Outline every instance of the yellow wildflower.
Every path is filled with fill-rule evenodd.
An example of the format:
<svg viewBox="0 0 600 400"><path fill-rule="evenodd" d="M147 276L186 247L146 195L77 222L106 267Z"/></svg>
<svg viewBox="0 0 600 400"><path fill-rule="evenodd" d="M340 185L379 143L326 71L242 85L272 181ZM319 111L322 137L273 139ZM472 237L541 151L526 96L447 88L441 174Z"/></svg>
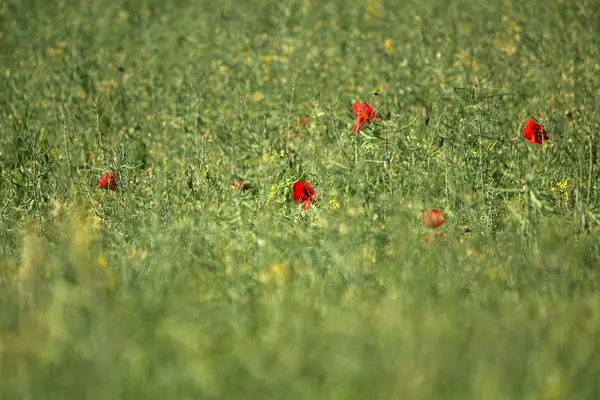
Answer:
<svg viewBox="0 0 600 400"><path fill-rule="evenodd" d="M261 101L264 97L264 95L261 91L257 91L253 93L250 98L251 98L252 101L257 102Z"/></svg>
<svg viewBox="0 0 600 400"><path fill-rule="evenodd" d="M263 271L259 275L259 280L264 283L269 283L274 282L278 284L282 284L286 282L289 276L289 272L288 268L284 265L279 263L273 263L270 267Z"/></svg>
<svg viewBox="0 0 600 400"><path fill-rule="evenodd" d="M386 39L383 44L385 49L386 53L391 54L393 53L392 40L390 39Z"/></svg>
<svg viewBox="0 0 600 400"><path fill-rule="evenodd" d="M333 199L329 201L329 207L331 211L334 211L339 209L340 207L340 205L338 201L334 199Z"/></svg>
<svg viewBox="0 0 600 400"><path fill-rule="evenodd" d="M563 181L558 183L557 185L560 189L565 190L568 188L568 179L566 179Z"/></svg>
<svg viewBox="0 0 600 400"><path fill-rule="evenodd" d="M99 256L96 260L96 267L102 269L103 269L106 267L107 263L106 258L103 256Z"/></svg>

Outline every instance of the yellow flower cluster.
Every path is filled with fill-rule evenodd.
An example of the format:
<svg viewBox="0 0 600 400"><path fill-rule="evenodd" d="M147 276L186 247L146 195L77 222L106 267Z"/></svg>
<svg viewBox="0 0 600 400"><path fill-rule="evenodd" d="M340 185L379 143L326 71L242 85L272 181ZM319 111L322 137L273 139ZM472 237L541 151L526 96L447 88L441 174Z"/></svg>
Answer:
<svg viewBox="0 0 600 400"><path fill-rule="evenodd" d="M568 185L569 187L568 180L568 179L563 180L565 181L561 181L556 184L556 186L553 186L551 189L555 197L558 197L560 193L562 193L564 205L567 206L569 202L570 197L569 196Z"/></svg>

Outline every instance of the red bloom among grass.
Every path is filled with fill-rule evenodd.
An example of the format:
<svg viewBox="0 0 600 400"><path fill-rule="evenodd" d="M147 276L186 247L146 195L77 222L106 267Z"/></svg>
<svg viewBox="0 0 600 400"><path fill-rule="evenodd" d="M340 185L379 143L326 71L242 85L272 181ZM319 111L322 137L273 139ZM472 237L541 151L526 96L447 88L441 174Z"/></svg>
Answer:
<svg viewBox="0 0 600 400"><path fill-rule="evenodd" d="M356 133L360 130L365 126L369 124L373 121L379 120L374 109L366 103L357 102L353 104L353 110L356 117L352 130Z"/></svg>
<svg viewBox="0 0 600 400"><path fill-rule="evenodd" d="M422 212L422 223L426 226L433 228L433 231L428 233L425 239L426 244L429 244L433 239L438 238L444 238L444 233L438 233L437 230L446 220L446 219L442 212L436 209L431 210L427 209Z"/></svg>
<svg viewBox="0 0 600 400"><path fill-rule="evenodd" d="M100 189L109 189L115 191L116 191L118 184L118 180L116 172L105 172L99 180L98 187Z"/></svg>
<svg viewBox="0 0 600 400"><path fill-rule="evenodd" d="M524 130L523 136L532 144L537 145L549 140L549 136L547 132L542 128L540 124L531 119L529 119L526 123Z"/></svg>
<svg viewBox="0 0 600 400"><path fill-rule="evenodd" d="M426 226L431 227L435 229L439 228L446 220L442 212L436 209L431 210L427 209L422 212L422 223Z"/></svg>
<svg viewBox="0 0 600 400"><path fill-rule="evenodd" d="M315 191L312 185L307 181L299 181L294 182L293 189L293 201L300 204L305 211L311 208L312 204L316 197Z"/></svg>
<svg viewBox="0 0 600 400"><path fill-rule="evenodd" d="M244 180L241 178L236 178L231 180L232 191L246 191L251 189L251 187L248 183L244 183Z"/></svg>
<svg viewBox="0 0 600 400"><path fill-rule="evenodd" d="M304 118L301 116L300 115L297 119L297 125L298 127L303 126L306 128L309 128L311 124L309 120Z"/></svg>

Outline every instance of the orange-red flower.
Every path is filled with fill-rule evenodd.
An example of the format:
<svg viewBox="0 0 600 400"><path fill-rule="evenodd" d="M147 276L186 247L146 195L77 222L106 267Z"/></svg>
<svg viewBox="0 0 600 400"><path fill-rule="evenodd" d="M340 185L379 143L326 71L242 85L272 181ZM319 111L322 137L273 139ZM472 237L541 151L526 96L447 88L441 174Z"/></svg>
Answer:
<svg viewBox="0 0 600 400"><path fill-rule="evenodd" d="M529 119L526 123L524 130L523 135L531 144L537 145L549 140L549 136L547 132L542 128L540 124L531 119Z"/></svg>
<svg viewBox="0 0 600 400"><path fill-rule="evenodd" d="M316 197L316 193L314 189L311 184L307 181L301 181L299 180L294 183L293 188L293 201L300 204L305 211L311 208L312 204Z"/></svg>
<svg viewBox="0 0 600 400"><path fill-rule="evenodd" d="M360 130L365 126L369 124L373 121L379 120L379 117L377 117L376 112L371 106L366 103L357 102L353 104L353 110L356 117L352 130L356 133Z"/></svg>
<svg viewBox="0 0 600 400"><path fill-rule="evenodd" d="M98 187L100 189L109 189L115 191L116 191L118 184L118 180L116 172L105 172L99 180Z"/></svg>
<svg viewBox="0 0 600 400"><path fill-rule="evenodd" d="M422 212L422 223L426 226L431 227L435 229L439 228L446 220L442 212L436 209L431 210L427 209Z"/></svg>
<svg viewBox="0 0 600 400"><path fill-rule="evenodd" d="M426 244L429 244L433 239L438 238L444 238L444 233L438 233L437 229L446 221L446 219L442 212L436 209L431 210L427 209L422 211L422 223L426 226L433 228L433 231L428 232L425 239Z"/></svg>
<svg viewBox="0 0 600 400"><path fill-rule="evenodd" d="M298 127L303 126L307 128L309 128L311 124L309 120L304 118L301 116L299 116L297 120L297 125Z"/></svg>

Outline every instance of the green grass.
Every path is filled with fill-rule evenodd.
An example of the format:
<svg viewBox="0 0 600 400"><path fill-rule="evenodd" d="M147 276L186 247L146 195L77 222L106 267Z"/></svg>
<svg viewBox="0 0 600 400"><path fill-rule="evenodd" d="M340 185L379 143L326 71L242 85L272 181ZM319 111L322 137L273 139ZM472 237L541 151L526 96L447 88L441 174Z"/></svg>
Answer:
<svg viewBox="0 0 600 400"><path fill-rule="evenodd" d="M519 1L363 0L207 1L9 0L0 2L0 362L0 399L119 399L167 398L182 399L595 399L600 397L600 190L598 186L600 125L600 8L597 1ZM355 136L351 130L353 101L369 102L382 118ZM318 202L307 212L291 201L291 187L298 178L312 182ZM439 229L445 236L425 245L428 229L421 224L422 209L442 209L448 221ZM522 137L524 123L532 116L549 132L551 142L534 147ZM121 182L116 192L96 188L104 171L117 171ZM234 176L245 178L253 190L234 193L229 184ZM298 124L298 116L310 121L309 128Z"/></svg>

